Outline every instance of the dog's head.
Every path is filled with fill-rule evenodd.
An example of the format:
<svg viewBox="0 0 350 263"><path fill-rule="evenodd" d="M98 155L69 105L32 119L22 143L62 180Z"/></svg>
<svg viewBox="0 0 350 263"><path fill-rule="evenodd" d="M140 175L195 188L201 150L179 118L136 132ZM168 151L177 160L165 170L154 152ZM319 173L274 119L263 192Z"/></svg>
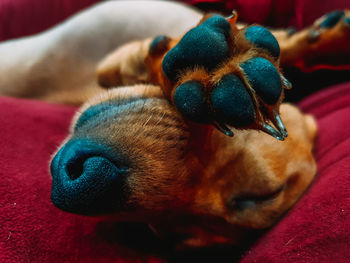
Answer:
<svg viewBox="0 0 350 263"><path fill-rule="evenodd" d="M315 123L311 117L302 115L297 108L283 104L280 111L290 135L284 143L257 131L237 131L234 137L230 138L208 127L189 125L170 103L164 98L160 89L154 86L140 85L110 90L86 103L73 119L70 135L52 160L51 167L53 182L51 198L54 204L61 209L69 212L88 215L110 215L120 220L143 221L148 223L159 222L166 218L169 224L176 225L184 222L181 218L191 218L193 225L200 225L204 217L206 227L211 227L209 222L215 222L215 230L219 220L225 227L220 235L228 235L227 225L254 228L263 228L271 226L283 213L293 205L310 183L317 169L312 155L313 140L316 133Z"/></svg>

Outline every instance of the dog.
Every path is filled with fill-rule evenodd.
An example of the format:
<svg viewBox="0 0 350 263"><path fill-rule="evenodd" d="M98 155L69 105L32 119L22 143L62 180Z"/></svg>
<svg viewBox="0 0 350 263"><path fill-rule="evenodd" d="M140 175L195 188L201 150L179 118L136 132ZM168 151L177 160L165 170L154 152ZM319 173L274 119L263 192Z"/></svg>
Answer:
<svg viewBox="0 0 350 263"><path fill-rule="evenodd" d="M346 67L349 38L349 16L347 12L332 13L321 18L310 28L292 34L284 30L270 31L257 25L248 26L236 24L238 14L234 13L228 18L216 15L205 15L181 5L167 2L147 2L148 10L164 14L164 21L182 21L171 29L156 20L158 28L137 37L146 39L128 43L132 38L122 41L116 36L113 42L106 27L108 19L102 20L104 32L94 31L98 36L109 35L109 43L96 43L99 37L88 38L83 34L65 45L73 57L54 52L60 44L71 38L71 32L84 21L93 27L104 14L118 10L122 15L127 7L136 11L143 2L106 3L86 11L54 29L36 37L3 44L0 48L0 53L17 47L16 60L10 57L1 69L2 74L11 72L8 78L1 78L1 94L36 98L53 102L72 104L84 103L72 120L70 133L53 158L51 165L52 183L52 201L60 209L74 213L111 218L118 221L145 222L161 237L171 233L184 236L180 243L187 247L200 247L218 244L237 244L252 229L264 229L272 226L301 196L313 180L317 169L312 153L317 127L313 117L303 113L293 105L282 103L284 90L292 86L283 76L280 65L298 65L306 70L318 67ZM47 39L51 39L38 54L30 53L29 65L19 66L24 48L33 48ZM329 50L332 43L341 43L339 51ZM135 16L138 25L143 19L144 10ZM261 74L269 80L267 87L260 78ZM212 46L207 51L208 38ZM93 74L97 67L97 77ZM86 52L87 58L81 57ZM109 52L108 56L98 63Z"/></svg>

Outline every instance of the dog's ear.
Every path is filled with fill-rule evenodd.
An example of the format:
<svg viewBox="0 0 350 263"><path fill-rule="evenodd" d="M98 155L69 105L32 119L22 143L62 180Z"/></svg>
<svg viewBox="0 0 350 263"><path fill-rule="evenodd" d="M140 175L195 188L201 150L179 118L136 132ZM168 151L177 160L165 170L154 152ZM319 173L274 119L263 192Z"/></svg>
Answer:
<svg viewBox="0 0 350 263"><path fill-rule="evenodd" d="M131 85L139 83L149 83L149 75L144 61L146 56L148 55L151 40L148 39L143 41L135 41L127 44L118 48L99 63L96 70L98 82L101 86L106 88L119 86L126 85Z"/></svg>

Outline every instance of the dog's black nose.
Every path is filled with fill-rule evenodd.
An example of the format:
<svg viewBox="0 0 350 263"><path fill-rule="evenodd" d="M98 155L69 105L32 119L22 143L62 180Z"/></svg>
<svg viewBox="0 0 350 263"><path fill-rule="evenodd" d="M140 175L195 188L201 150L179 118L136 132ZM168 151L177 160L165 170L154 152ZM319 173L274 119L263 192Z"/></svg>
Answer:
<svg viewBox="0 0 350 263"><path fill-rule="evenodd" d="M125 165L126 161L113 149L103 144L87 139L72 139L63 146L53 159L51 165L51 172L53 179L51 198L52 202L59 208L65 211L88 215L92 215L110 213L123 210L123 205L128 193L126 182L126 178L128 174L128 169Z"/></svg>

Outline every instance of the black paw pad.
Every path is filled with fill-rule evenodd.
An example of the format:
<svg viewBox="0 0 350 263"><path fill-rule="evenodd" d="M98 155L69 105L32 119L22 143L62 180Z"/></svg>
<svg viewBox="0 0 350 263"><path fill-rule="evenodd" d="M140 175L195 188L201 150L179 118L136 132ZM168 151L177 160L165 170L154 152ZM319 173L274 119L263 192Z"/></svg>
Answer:
<svg viewBox="0 0 350 263"><path fill-rule="evenodd" d="M331 12L325 15L326 18L325 19L320 25L321 28L331 28L337 24L340 20L341 18L345 16L345 12L342 10L338 10Z"/></svg>
<svg viewBox="0 0 350 263"><path fill-rule="evenodd" d="M204 123L208 123L209 110L207 104L205 100L204 92L204 88L202 84L196 81L190 81L182 84L177 87L174 94L174 102L177 108L180 112L182 114L187 118L192 121Z"/></svg>
<svg viewBox="0 0 350 263"><path fill-rule="evenodd" d="M249 81L252 87L265 103L271 105L275 104L281 96L282 88L282 84L280 76L278 72L272 63L266 59L261 57L257 57L249 60L240 65Z"/></svg>
<svg viewBox="0 0 350 263"><path fill-rule="evenodd" d="M149 52L151 55L155 55L159 54L163 52L167 49L168 44L170 40L167 36L162 35L160 36L155 37L150 46Z"/></svg>
<svg viewBox="0 0 350 263"><path fill-rule="evenodd" d="M254 122L255 118L254 104L250 96L241 80L235 75L230 74L224 76L217 85L213 91L211 95L211 101L213 109L217 117L223 122L235 127L245 127L250 125Z"/></svg>
<svg viewBox="0 0 350 263"><path fill-rule="evenodd" d="M344 22L348 25L350 25L350 17L346 17L348 18L345 18Z"/></svg>
<svg viewBox="0 0 350 263"><path fill-rule="evenodd" d="M270 31L263 27L259 26L253 26L246 29L245 36L248 40L256 46L260 48L262 48L268 50L271 55L275 58L278 58L280 54L280 48L278 43L276 39L272 34Z"/></svg>
<svg viewBox="0 0 350 263"><path fill-rule="evenodd" d="M204 23L199 26L194 28L188 32L174 48L170 50L164 58L162 64L163 70L167 77L174 82L176 81L180 71L193 68L196 66L202 66L211 71L227 58L228 58L230 54L226 39L229 35L231 30L230 24L222 16L213 16L205 21Z"/></svg>

